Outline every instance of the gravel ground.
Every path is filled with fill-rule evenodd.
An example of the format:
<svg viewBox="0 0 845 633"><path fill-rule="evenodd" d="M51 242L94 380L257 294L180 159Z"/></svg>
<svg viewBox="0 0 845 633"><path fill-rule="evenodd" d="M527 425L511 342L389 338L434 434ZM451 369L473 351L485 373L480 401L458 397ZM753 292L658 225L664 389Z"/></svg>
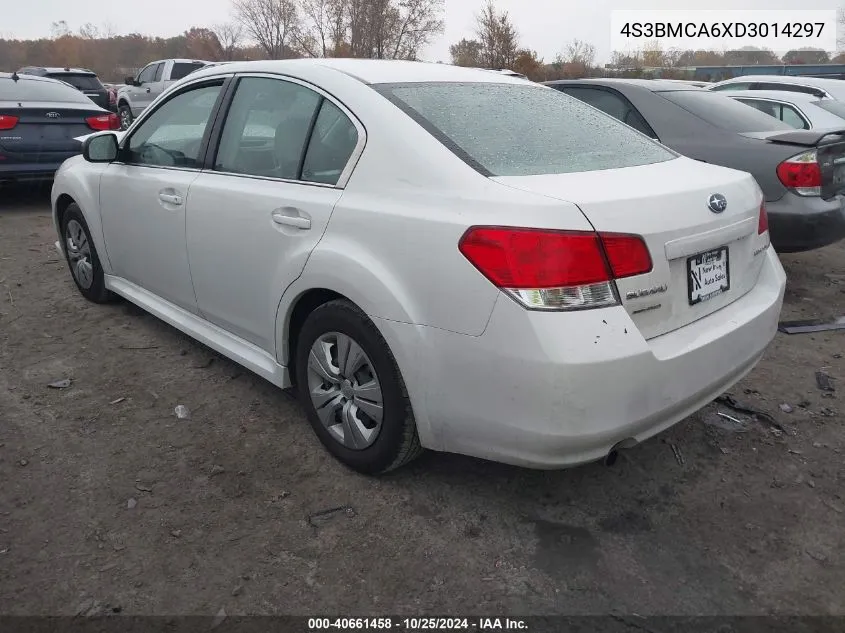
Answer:
<svg viewBox="0 0 845 633"><path fill-rule="evenodd" d="M845 332L778 336L760 365L731 392L736 399L770 413L772 420L755 419L715 404L622 456L615 466L592 465L565 471L529 471L453 455L429 453L409 467L379 480L353 474L330 458L313 435L295 399L127 303L99 307L83 300L54 249L47 190L3 190L0 200L0 614L75 614L119 610L125 614L268 614L498 613L543 614L845 614L845 429L838 399L845 390ZM782 258L790 279L783 319L845 315L845 245ZM821 369L833 377L834 392L821 392L814 376ZM190 420L178 420L173 409L181 403L191 411ZM733 427L715 412L723 410L744 422ZM67 378L72 386L56 390L47 385Z"/></svg>

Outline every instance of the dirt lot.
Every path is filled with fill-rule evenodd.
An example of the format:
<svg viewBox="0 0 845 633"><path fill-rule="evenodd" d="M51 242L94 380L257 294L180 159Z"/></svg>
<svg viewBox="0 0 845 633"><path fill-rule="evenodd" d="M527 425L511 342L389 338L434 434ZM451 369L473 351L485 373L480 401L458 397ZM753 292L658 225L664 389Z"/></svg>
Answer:
<svg viewBox="0 0 845 633"><path fill-rule="evenodd" d="M72 614L117 609L130 614L216 614L222 606L230 614L534 613L549 614L845 614L845 424L839 399L845 389L845 332L779 336L758 368L731 392L738 399L769 412L786 433L767 422L732 413L748 423L741 430L714 427L716 404L622 456L612 469L599 464L558 472L527 471L452 455L427 455L410 467L378 480L347 472L322 449L293 398L128 304L96 306L83 300L55 251L47 191L5 191L0 192L0 614ZM790 279L784 319L845 315L845 245L783 259ZM838 380L833 394L818 389L814 375L821 368ZM190 420L177 420L173 408L182 403L193 412ZM68 389L51 389L47 384L71 378Z"/></svg>

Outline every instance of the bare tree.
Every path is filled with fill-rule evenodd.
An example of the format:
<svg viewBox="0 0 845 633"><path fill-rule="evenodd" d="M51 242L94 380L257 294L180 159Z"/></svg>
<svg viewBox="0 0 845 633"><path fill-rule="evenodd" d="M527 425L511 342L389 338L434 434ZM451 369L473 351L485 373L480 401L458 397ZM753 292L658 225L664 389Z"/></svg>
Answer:
<svg viewBox="0 0 845 633"><path fill-rule="evenodd" d="M229 22L219 24L213 27L213 31L217 37L221 48L224 60L231 61L235 58L235 54L243 39L244 26L239 22Z"/></svg>
<svg viewBox="0 0 845 633"><path fill-rule="evenodd" d="M79 29L79 36L85 39L99 39L101 36L100 32L97 26L89 22L83 25Z"/></svg>
<svg viewBox="0 0 845 633"><path fill-rule="evenodd" d="M289 54L291 42L296 38L299 26L297 5L291 0L233 0L233 6L235 14L246 31L270 59L280 59Z"/></svg>
<svg viewBox="0 0 845 633"><path fill-rule="evenodd" d="M450 53L453 65L468 67L478 67L482 65L481 56L481 44L477 41L464 38L457 43L450 46Z"/></svg>
<svg viewBox="0 0 845 633"><path fill-rule="evenodd" d="M595 59L595 48L593 44L582 41L578 39L574 39L565 46L563 53L558 57L563 63L578 64L588 68L593 66Z"/></svg>
<svg viewBox="0 0 845 633"><path fill-rule="evenodd" d="M300 0L300 10L303 20L298 36L298 42L303 51L313 57L328 57L333 44L330 35L332 20L330 0ZM342 6L345 3L333 3Z"/></svg>
<svg viewBox="0 0 845 633"><path fill-rule="evenodd" d="M481 47L481 60L485 67L494 69L511 68L516 60L518 48L518 34L506 11L498 12L492 0L487 0L480 13L476 17L476 35Z"/></svg>

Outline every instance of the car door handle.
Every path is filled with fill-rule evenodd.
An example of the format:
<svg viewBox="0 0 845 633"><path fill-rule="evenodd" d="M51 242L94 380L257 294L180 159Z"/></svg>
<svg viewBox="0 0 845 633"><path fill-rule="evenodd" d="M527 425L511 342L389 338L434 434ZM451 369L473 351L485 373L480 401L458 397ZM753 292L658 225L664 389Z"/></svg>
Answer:
<svg viewBox="0 0 845 633"><path fill-rule="evenodd" d="M302 216L297 209L290 208L276 209L272 213L272 218L273 222L279 225L289 226L305 230L311 229L311 222L310 218Z"/></svg>
<svg viewBox="0 0 845 633"><path fill-rule="evenodd" d="M159 200L165 203L177 206L181 205L183 202L183 197L177 194L159 193Z"/></svg>
<svg viewBox="0 0 845 633"><path fill-rule="evenodd" d="M151 91L152 90L148 87L147 89L146 87L146 93L150 93Z"/></svg>

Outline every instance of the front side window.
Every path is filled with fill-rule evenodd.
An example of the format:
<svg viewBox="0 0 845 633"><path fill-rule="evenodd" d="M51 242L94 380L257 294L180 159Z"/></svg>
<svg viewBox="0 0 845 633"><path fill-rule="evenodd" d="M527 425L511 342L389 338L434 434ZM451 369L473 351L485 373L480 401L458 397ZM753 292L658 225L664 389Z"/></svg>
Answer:
<svg viewBox="0 0 845 633"><path fill-rule="evenodd" d="M500 176L517 176L564 173L621 168L667 161L676 155L614 119L572 97L550 88L532 84L422 82L407 84L382 84L374 87L466 162L485 175Z"/></svg>
<svg viewBox="0 0 845 633"><path fill-rule="evenodd" d="M126 150L126 162L134 164L169 167L200 168L201 162L200 151L204 134L221 89L221 84L199 87L176 95L167 101L139 125L129 140Z"/></svg>
<svg viewBox="0 0 845 633"><path fill-rule="evenodd" d="M358 142L358 132L351 120L333 103L324 99L312 133L304 160L301 178L305 181L333 185L337 183Z"/></svg>
<svg viewBox="0 0 845 633"><path fill-rule="evenodd" d="M215 170L232 173L293 180L298 179L302 158L312 121L322 99L321 95L299 84L279 79L248 77L240 80L223 128L219 147L214 165Z"/></svg>
<svg viewBox="0 0 845 633"><path fill-rule="evenodd" d="M144 68L138 77L138 83L142 84L151 82L154 79L157 66L157 64L151 64Z"/></svg>

